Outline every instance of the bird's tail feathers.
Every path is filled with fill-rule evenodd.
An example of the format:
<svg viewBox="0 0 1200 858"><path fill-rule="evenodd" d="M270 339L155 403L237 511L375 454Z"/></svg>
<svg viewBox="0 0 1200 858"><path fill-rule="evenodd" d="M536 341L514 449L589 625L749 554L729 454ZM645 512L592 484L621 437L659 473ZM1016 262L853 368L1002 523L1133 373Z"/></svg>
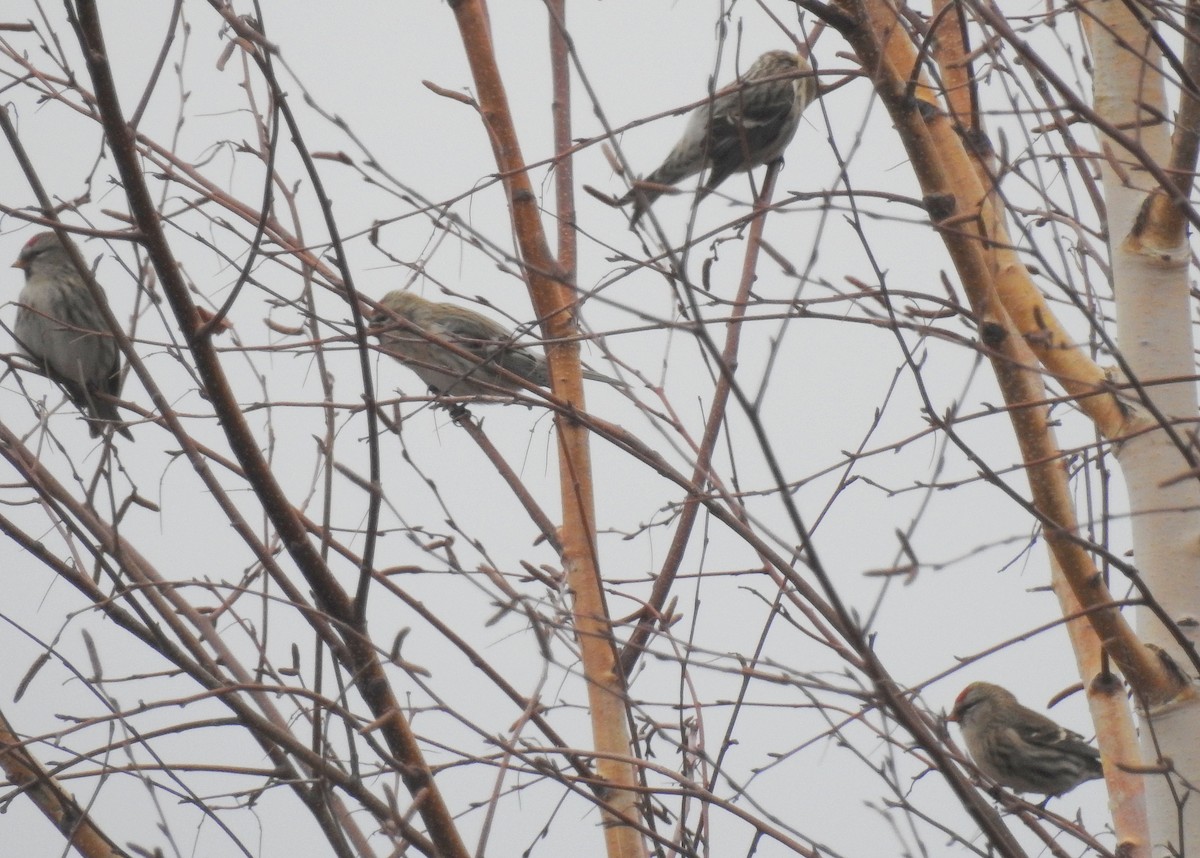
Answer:
<svg viewBox="0 0 1200 858"><path fill-rule="evenodd" d="M657 188L649 186L649 180L639 180L625 195L618 200L618 205L623 207L633 202L630 226L635 226L650 207L662 194L666 192L666 188Z"/></svg>
<svg viewBox="0 0 1200 858"><path fill-rule="evenodd" d="M635 225L648 208L663 194L671 192L677 183L696 172L691 163L694 159L687 160L675 157L673 152L662 165L643 178L636 181L631 189L618 203L623 206L633 201L634 208L631 218L631 226Z"/></svg>
<svg viewBox="0 0 1200 858"><path fill-rule="evenodd" d="M584 368L581 375L586 379L605 383L615 387L626 387L627 385L624 381Z"/></svg>
<svg viewBox="0 0 1200 858"><path fill-rule="evenodd" d="M97 394L90 388L84 391L68 389L68 394L87 420L90 434L93 438L101 436L105 427L111 426L124 437L130 440L134 440L130 430L122 421L114 401Z"/></svg>

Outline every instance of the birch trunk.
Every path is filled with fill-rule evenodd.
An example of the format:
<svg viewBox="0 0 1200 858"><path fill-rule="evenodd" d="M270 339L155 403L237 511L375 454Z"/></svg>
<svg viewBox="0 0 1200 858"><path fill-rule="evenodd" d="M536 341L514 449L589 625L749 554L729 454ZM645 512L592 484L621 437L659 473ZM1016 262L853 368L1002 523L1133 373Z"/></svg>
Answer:
<svg viewBox="0 0 1200 858"><path fill-rule="evenodd" d="M1147 159L1165 167L1169 162L1169 126L1157 117L1172 115L1166 110L1160 52L1121 2L1091 2L1083 15L1095 65L1094 102L1098 114L1137 146L1126 147L1119 136L1100 134L1103 179L1120 351L1146 398L1187 443L1197 414L1187 244L1182 228L1174 241L1149 240L1139 216L1150 193L1161 186L1142 165ZM1128 485L1136 566L1158 602L1193 645L1200 634L1200 484L1195 477L1164 484L1190 468L1176 442L1148 407L1137 407L1129 418L1126 436L1118 455ZM1200 804L1191 800L1179 807L1191 784L1200 783L1200 706L1194 694L1185 694L1166 704L1152 703L1144 708L1141 740L1145 761L1170 761L1170 773L1145 778L1154 855L1182 855L1186 844L1200 843ZM1148 607L1136 612L1141 640L1162 647L1181 667L1189 664L1169 630ZM1158 383L1159 379L1181 379L1173 383Z"/></svg>

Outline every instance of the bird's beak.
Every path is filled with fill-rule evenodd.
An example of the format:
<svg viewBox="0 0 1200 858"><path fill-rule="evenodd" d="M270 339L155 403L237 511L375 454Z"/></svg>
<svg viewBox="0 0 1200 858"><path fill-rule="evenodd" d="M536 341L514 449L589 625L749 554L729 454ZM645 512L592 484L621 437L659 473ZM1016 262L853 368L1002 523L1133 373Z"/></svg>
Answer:
<svg viewBox="0 0 1200 858"><path fill-rule="evenodd" d="M18 257L18 259L12 263L11 267L24 270L28 268L28 261Z"/></svg>

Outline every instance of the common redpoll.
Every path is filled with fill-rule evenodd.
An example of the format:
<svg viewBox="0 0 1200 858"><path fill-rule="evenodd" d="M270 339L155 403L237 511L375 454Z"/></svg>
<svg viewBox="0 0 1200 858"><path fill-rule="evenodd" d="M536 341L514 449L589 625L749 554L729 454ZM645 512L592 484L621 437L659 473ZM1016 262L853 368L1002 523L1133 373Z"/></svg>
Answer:
<svg viewBox="0 0 1200 858"><path fill-rule="evenodd" d="M120 352L92 296L56 234L45 232L32 237L24 246L13 266L24 270L26 282L19 296L14 335L20 349L38 364L46 375L61 385L73 403L87 418L92 437L99 437L105 425L112 425L125 437L132 439L129 429L121 424L115 403L96 394L118 397L121 387Z"/></svg>
<svg viewBox="0 0 1200 858"><path fill-rule="evenodd" d="M636 223L663 191L641 185L672 185L707 168L709 172L703 187L704 193L713 190L735 172L746 171L779 158L796 133L802 112L816 96L817 86L806 59L796 54L778 50L762 54L736 83L736 88L695 109L690 116L682 137L660 167L645 177L619 201L620 206L633 202L632 224ZM796 71L807 73L800 77L780 78ZM768 78L779 78L758 84L753 83Z"/></svg>
<svg viewBox="0 0 1200 858"><path fill-rule="evenodd" d="M959 724L968 750L977 767L993 780L1018 792L1031 792L1054 796L1068 792L1086 781L1102 777L1100 754L1079 735L1060 726L1048 718L1018 703L1014 695L1002 687L984 682L969 684L958 696L949 719Z"/></svg>
<svg viewBox="0 0 1200 858"><path fill-rule="evenodd" d="M453 304L430 301L411 292L396 290L385 295L379 303L393 314L406 319L427 334L428 338L415 331L403 329L388 313L379 312L372 319L373 325L385 327L378 334L384 351L411 369L435 392L446 395L471 396L516 393L524 388L498 370L496 366L541 387L549 387L549 375L545 358L530 351L530 344L518 344L515 335L491 319L471 310ZM584 369L584 378L617 383L605 376ZM441 342L467 353L470 357L443 346Z"/></svg>

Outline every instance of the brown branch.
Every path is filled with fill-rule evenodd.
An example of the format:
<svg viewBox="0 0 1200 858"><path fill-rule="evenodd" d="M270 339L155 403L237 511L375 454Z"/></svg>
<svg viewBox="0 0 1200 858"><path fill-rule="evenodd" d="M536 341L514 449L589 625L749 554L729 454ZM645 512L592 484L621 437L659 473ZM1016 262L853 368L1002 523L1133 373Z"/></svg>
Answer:
<svg viewBox="0 0 1200 858"><path fill-rule="evenodd" d="M627 858L645 855L645 844L638 831L620 821L637 815L636 768L626 762L631 747L626 708L625 681L621 673L601 581L595 541L594 497L587 429L568 413L556 413L563 518L563 565L573 597L573 612L587 685L594 741L599 755L597 764L600 775L616 788L608 798L616 813L606 813L605 837L609 856ZM572 310L575 304L572 275L550 252L495 55L486 9L482 0L450 0L474 80L481 113L508 199L513 228L534 307L542 324L553 393L571 406L582 408L584 401L578 343ZM558 142L567 119L565 114L555 128Z"/></svg>
<svg viewBox="0 0 1200 858"><path fill-rule="evenodd" d="M106 593L84 572L72 564L61 563L44 545L0 517L0 531L78 590L119 627L135 636L184 672L205 689L210 689L233 711L275 765L282 778L314 814L323 828L327 827L325 798L307 787L311 772L342 788L373 813L382 824L393 821L388 808L377 800L361 783L298 740L261 686L256 684L213 626L213 618L178 596L177 589L169 584L137 550L99 518L90 504L76 500L4 424L0 422L0 454L55 512L59 521L94 552L112 557L120 564L121 599ZM434 848L420 832L404 826L400 832L428 856ZM251 689L251 695L263 713L256 712L241 694L231 693L241 688ZM153 617L132 598L133 591L141 593L153 608ZM184 617L201 633L199 638L185 628ZM302 615L316 615L317 611L300 604ZM122 608L120 602L130 603L133 613ZM231 685L221 668L234 678ZM204 644L211 648L216 658L205 651ZM166 629L181 643L173 643ZM295 757L300 769L289 757Z"/></svg>
<svg viewBox="0 0 1200 858"><path fill-rule="evenodd" d="M1183 82L1180 92L1180 101L1168 164L1168 169L1176 194L1157 192L1148 199L1145 222L1140 224L1140 239L1153 248L1177 248L1185 244L1187 220L1180 199L1189 200L1195 180L1198 156L1200 156L1200 92L1195 88L1200 79L1200 0L1188 0L1184 11L1183 56Z"/></svg>
<svg viewBox="0 0 1200 858"><path fill-rule="evenodd" d="M566 22L566 0L549 0L546 7L549 14L549 34L553 99L551 108L554 124L554 149L556 156L554 163L556 218L558 241L557 260L566 282L576 283L577 238L574 181L574 161L570 154L573 148L571 116L571 71L569 33Z"/></svg>
<svg viewBox="0 0 1200 858"><path fill-rule="evenodd" d="M66 838L68 844L86 858L130 858L129 853L122 850L99 827L90 815L29 751L25 745L14 733L4 715L0 712L0 766L9 782L20 788Z"/></svg>
<svg viewBox="0 0 1200 858"><path fill-rule="evenodd" d="M481 424L468 412L452 415L455 424L465 431L479 447L500 476L506 482L544 538L561 555L562 546L556 529L550 519L537 503L517 474L483 431Z"/></svg>
<svg viewBox="0 0 1200 858"><path fill-rule="evenodd" d="M983 227L996 225L1000 218L983 216L978 222L969 216L974 212L983 215L987 205L960 139L955 135L930 86L922 81L913 45L891 9L876 0L864 0L859 6L862 26L847 35L871 75L906 148L929 205L931 220L942 236L979 322L982 339L993 353L991 358L1021 449L1036 507L1053 526L1046 526L1046 538L1081 603L1088 608L1113 602L1080 542L1069 537L1078 530L1065 473L1057 461L1058 454L1044 407L1012 407L1038 402L1044 395L1031 352L1011 319L997 291L997 278L986 256L990 238ZM1110 644L1119 663L1144 663L1144 650L1116 609L1090 611L1088 617L1100 637ZM1006 854L1019 854L1019 848L1006 829L980 814L968 796L960 795L966 807Z"/></svg>
<svg viewBox="0 0 1200 858"><path fill-rule="evenodd" d="M945 14L939 33L937 55L951 115L980 184L987 192L987 204L980 207L982 232L999 240L982 245L996 276L996 288L1001 301L1032 345L1039 340L1020 320L1039 319L1045 324L1047 310L1039 291L1031 290L1028 274L1009 241L995 182L995 159L973 103L961 103L965 81L960 74L970 68L960 4L939 1L939 15ZM1130 708L1120 691L1121 683L1113 676L1104 657L1101 639L1085 617L1077 617L1066 624L1080 674L1091 691L1089 701L1098 732L1105 736L1102 744L1110 760L1139 761L1141 757ZM1115 827L1126 844L1142 839L1147 826L1144 792L1138 779L1110 763L1105 769L1113 805ZM1064 616L1077 616L1081 608L1057 555L1052 553L1052 585ZM1104 396L1091 414L1098 423L1108 423L1106 434L1123 430L1125 421L1112 396ZM1074 554L1081 572L1100 579L1084 546L1074 539L1077 548ZM1026 451L1025 463L1032 476L1033 468L1059 468L1054 460L1031 461ZM1045 332L1050 340L1037 354L1044 364L1055 359L1045 348L1055 346L1056 333ZM1051 526L1075 520L1074 508L1059 508L1065 519L1052 519ZM1146 662L1142 647L1124 659L1126 665ZM1136 645L1127 634L1112 641L1114 649ZM1029 378L1029 394L1044 397L1044 387ZM1042 454L1059 455L1056 446L1042 447ZM1038 513L1050 512L1035 496ZM1066 491L1065 480L1052 493Z"/></svg>
<svg viewBox="0 0 1200 858"><path fill-rule="evenodd" d="M727 414L727 408L734 382L732 368L736 366L747 305L757 274L759 255L763 247L762 238L779 165L776 161L768 169L752 218L739 288L726 324L726 342L716 359L719 374L692 471L689 491L671 544L637 623L621 653L622 668L626 676L631 675L655 627L659 621L688 547L700 507L701 486L716 479L711 468L712 456Z"/></svg>
<svg viewBox="0 0 1200 858"><path fill-rule="evenodd" d="M1028 472L1035 503L1048 522L1047 537L1084 608L1113 603L1112 598L1100 584L1090 557L1079 542L1066 536L1078 530L1065 472L1057 463L1061 454L1053 440L1045 409L1034 405L1045 398L1030 347L1013 324L998 290L1007 275L1017 273L1008 268L994 274L985 254L990 242L981 223L999 223L991 214L977 225L969 216L981 198L966 152L934 99L931 110L922 111L899 96L909 77L916 51L906 38L894 37L885 42L888 55L865 65L881 69L876 85L893 117L930 205L932 219L950 253L971 304L979 319L982 341L992 351L991 362L1002 387ZM1161 668L1156 669L1127 624L1116 611L1096 611L1088 617L1127 674L1145 668L1170 685ZM895 18L872 0L866 0L881 32L896 31ZM921 98L934 98L928 85L920 85ZM945 229L946 221L952 221L954 229Z"/></svg>
<svg viewBox="0 0 1200 858"><path fill-rule="evenodd" d="M955 123L966 134L981 130L978 101L978 89L967 43L968 35L966 23L960 5L949 0L934 0L934 16L931 24L929 38L934 41L933 54L937 62L947 104Z"/></svg>
<svg viewBox="0 0 1200 858"><path fill-rule="evenodd" d="M343 633L357 687L378 719L393 754L403 763L398 771L412 795L421 797L417 809L438 849L448 856L467 856L467 852L450 813L369 640L354 632L355 606L308 538L305 528L273 474L236 401L210 337L200 337L200 323L145 182L132 131L124 119L106 51L95 0L78 0L79 20L74 21L93 84L105 134L133 214L165 294L195 360L196 366L233 450L288 553L317 595L318 604L343 625Z"/></svg>

